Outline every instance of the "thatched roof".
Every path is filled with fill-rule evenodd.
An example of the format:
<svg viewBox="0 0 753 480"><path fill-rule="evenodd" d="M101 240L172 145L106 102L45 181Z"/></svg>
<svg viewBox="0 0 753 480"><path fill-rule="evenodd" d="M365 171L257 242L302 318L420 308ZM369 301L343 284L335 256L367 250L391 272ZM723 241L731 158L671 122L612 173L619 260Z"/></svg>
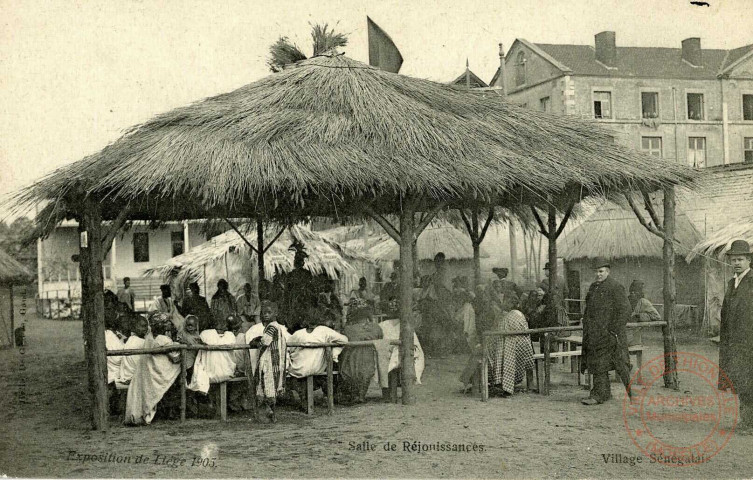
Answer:
<svg viewBox="0 0 753 480"><path fill-rule="evenodd" d="M662 258L663 240L650 232L641 225L632 211L611 203L605 203L579 225L558 241L558 255L566 260L587 259L598 257L605 257L609 259L629 257L641 257ZM675 248L678 255L683 255L702 238L700 234L684 213L677 212L675 237L679 243Z"/></svg>
<svg viewBox="0 0 753 480"><path fill-rule="evenodd" d="M653 189L661 185L692 182L693 170L672 162L664 162L616 144L613 131L592 121L552 115L515 106L494 95L485 96L429 81L388 73L341 55L317 56L233 91L164 113L136 127L98 153L53 172L14 198L21 206L41 201L73 201L87 193L103 200L104 219L113 218L126 202L131 204L130 219L167 219L265 215L280 216L346 213L378 199L372 207L381 212L398 212L401 194L418 194L427 202L440 200L454 202L503 197L508 202L567 191L585 194L610 188L642 187Z"/></svg>
<svg viewBox="0 0 753 480"><path fill-rule="evenodd" d="M371 261L370 257L331 241L303 226L295 225L288 228L264 254L265 274L270 281L276 271L288 272L293 269L294 252L288 249L295 238L304 243L308 257L305 263L305 268L315 275L325 273L333 280L348 275L357 276L358 272L351 263L357 261ZM217 262L228 262L232 267L237 264L256 265L257 256L237 233L231 230L217 236L181 255L172 258L164 264L145 270L145 275L156 275L163 278L174 277L182 284L189 280L199 280L203 277L204 267ZM278 232L271 226L265 233L265 239L272 239ZM244 237L256 248L256 235L244 233Z"/></svg>
<svg viewBox="0 0 753 480"><path fill-rule="evenodd" d="M0 284L9 284L24 283L30 281L32 277L32 275L24 266L2 250L0 250Z"/></svg>
<svg viewBox="0 0 753 480"><path fill-rule="evenodd" d="M719 230L706 239L696 244L688 255L686 260L690 261L698 255L711 256L715 256L720 259L724 259L726 253L730 248L733 241L742 239L753 245L753 216L751 216L731 224L726 227Z"/></svg>
<svg viewBox="0 0 753 480"><path fill-rule="evenodd" d="M469 235L465 232L460 230L445 222L435 222L427 227L419 236L417 244L418 261L432 260L437 253L443 252L447 260L464 260L473 259L473 251ZM368 250L369 255L377 261L388 262L399 260L399 245L392 239L383 234L377 243ZM345 244L353 248L357 248L362 244L362 240L351 240ZM481 258L489 257L488 253L482 247L480 251Z"/></svg>

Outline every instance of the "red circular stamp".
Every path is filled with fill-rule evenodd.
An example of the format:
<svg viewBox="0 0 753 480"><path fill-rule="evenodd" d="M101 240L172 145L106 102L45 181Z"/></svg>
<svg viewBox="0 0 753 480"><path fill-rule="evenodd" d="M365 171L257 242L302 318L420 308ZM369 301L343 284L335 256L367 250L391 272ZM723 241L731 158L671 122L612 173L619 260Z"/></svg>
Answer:
<svg viewBox="0 0 753 480"><path fill-rule="evenodd" d="M701 355L684 352L675 352L675 371L691 375L696 379L686 379L692 386L694 393L681 393L664 388L663 377L667 355L659 356L641 365L631 379L630 385L634 397L632 402L626 397L622 407L625 426L633 442L643 454L647 455L652 463L659 463L670 466L690 466L707 462L724 448L734 432L738 414L738 400L731 381L716 363ZM717 387L719 377L727 388L721 391Z"/></svg>

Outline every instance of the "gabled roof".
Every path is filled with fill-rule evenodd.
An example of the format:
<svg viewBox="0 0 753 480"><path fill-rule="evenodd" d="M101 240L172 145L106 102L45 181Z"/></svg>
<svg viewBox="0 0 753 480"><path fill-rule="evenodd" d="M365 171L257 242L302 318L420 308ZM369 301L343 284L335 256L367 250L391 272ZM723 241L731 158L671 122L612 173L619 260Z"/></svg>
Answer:
<svg viewBox="0 0 753 480"><path fill-rule="evenodd" d="M682 50L678 48L636 47L617 47L617 53L616 68L609 68L596 60L594 47L586 45L550 44L536 44L536 46L577 75L607 76L616 77L684 78L691 79L716 79L722 65L725 61L728 51L716 49L702 49L702 66L693 66L682 59Z"/></svg>
<svg viewBox="0 0 753 480"><path fill-rule="evenodd" d="M720 68L719 73L720 75L727 72L746 57L753 53L753 44L751 44L731 50L730 49Z"/></svg>
<svg viewBox="0 0 753 480"><path fill-rule="evenodd" d="M470 78L470 88L484 88L489 86L474 73L468 69L467 73ZM466 76L465 70L461 75L456 78L456 79L449 83L449 85L460 86L464 87L467 85Z"/></svg>

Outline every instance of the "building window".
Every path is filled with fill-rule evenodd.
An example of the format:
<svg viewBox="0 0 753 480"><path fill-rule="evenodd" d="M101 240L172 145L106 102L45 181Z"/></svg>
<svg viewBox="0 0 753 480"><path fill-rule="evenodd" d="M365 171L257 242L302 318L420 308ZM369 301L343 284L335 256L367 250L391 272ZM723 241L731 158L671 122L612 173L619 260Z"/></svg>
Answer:
<svg viewBox="0 0 753 480"><path fill-rule="evenodd" d="M704 99L703 94L699 93L687 93L687 116L688 120L704 120Z"/></svg>
<svg viewBox="0 0 753 480"><path fill-rule="evenodd" d="M744 163L753 163L753 137L744 137Z"/></svg>
<svg viewBox="0 0 753 480"><path fill-rule="evenodd" d="M133 235L133 246L134 262L137 263L145 262L149 262L149 236L147 232L135 232Z"/></svg>
<svg viewBox="0 0 753 480"><path fill-rule="evenodd" d="M549 112L550 110L550 97L548 96L540 99L540 110L544 112Z"/></svg>
<svg viewBox="0 0 753 480"><path fill-rule="evenodd" d="M753 94L743 94L743 120L753 120Z"/></svg>
<svg viewBox="0 0 753 480"><path fill-rule="evenodd" d="M525 56L525 52L521 52L518 53L516 61L516 86L524 85L526 82L526 64L527 60Z"/></svg>
<svg viewBox="0 0 753 480"><path fill-rule="evenodd" d="M641 146L642 150L650 155L662 157L662 137L642 137L642 144Z"/></svg>
<svg viewBox="0 0 753 480"><path fill-rule="evenodd" d="M595 91L593 94L593 100L594 118L600 119L605 118L612 118L611 99L611 92L603 91Z"/></svg>
<svg viewBox="0 0 753 480"><path fill-rule="evenodd" d="M658 105L658 100L659 96L658 92L641 92L642 114L642 118L658 118L659 114Z"/></svg>
<svg viewBox="0 0 753 480"><path fill-rule="evenodd" d="M184 239L183 232L171 232L172 256L174 257L180 255L184 253Z"/></svg>
<svg viewBox="0 0 753 480"><path fill-rule="evenodd" d="M689 137L688 148L688 164L693 167L702 168L706 166L706 145L704 137Z"/></svg>

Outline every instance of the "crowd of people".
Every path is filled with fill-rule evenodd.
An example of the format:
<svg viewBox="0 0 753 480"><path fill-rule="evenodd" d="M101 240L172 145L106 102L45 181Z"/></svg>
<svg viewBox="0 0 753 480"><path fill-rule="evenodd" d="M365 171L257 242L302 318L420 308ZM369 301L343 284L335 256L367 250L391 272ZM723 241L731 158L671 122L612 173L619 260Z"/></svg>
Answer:
<svg viewBox="0 0 753 480"><path fill-rule="evenodd" d="M274 282L262 282L259 293L247 282L237 298L230 294L228 281L219 279L216 292L208 303L197 283L191 283L181 303L174 301L170 285L161 285L161 295L152 302L146 316L133 312L134 298L127 277L118 293L105 292L106 348L110 351L183 345L194 347L201 345L234 345L245 348L221 351L185 349L187 369L187 416L212 416L215 410L209 386L235 377L246 377L250 382L228 383L228 408L232 411L250 410L255 400L260 401L269 420L276 421L275 408L280 397L303 408L307 377L314 377L316 388L327 394L325 385L327 364L324 348L309 348L319 344L343 344L331 350L338 373L334 400L343 404L363 403L371 380L380 370L380 384L386 387L387 365L397 348L389 344L397 330L392 324L381 327L371 321L376 304L364 278L350 296L347 323L342 320L342 305L334 290L332 283L326 276L315 276L305 269L306 252L303 245L297 243L290 246L295 252L294 269L286 275L276 276ZM133 425L149 424L156 417L176 418L179 414L180 386L177 381L181 369L179 348L162 354L119 356L108 356L108 381L111 393L111 411L125 411L125 423ZM347 346L348 341L378 340L378 345ZM119 391L127 390L125 407L119 403Z"/></svg>

